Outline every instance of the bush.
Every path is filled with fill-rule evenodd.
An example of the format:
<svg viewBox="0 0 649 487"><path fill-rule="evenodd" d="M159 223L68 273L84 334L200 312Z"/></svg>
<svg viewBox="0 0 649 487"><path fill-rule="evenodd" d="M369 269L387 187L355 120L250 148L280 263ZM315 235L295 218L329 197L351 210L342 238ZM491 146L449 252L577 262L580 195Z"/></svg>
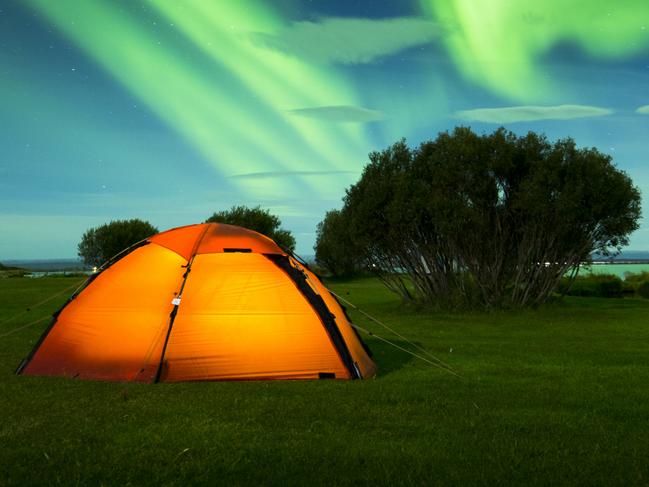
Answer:
<svg viewBox="0 0 649 487"><path fill-rule="evenodd" d="M649 282L649 271L643 271L638 273L633 273L629 272L625 273L625 281L636 285L636 287L645 282Z"/></svg>
<svg viewBox="0 0 649 487"><path fill-rule="evenodd" d="M649 281L644 282L638 286L637 291L638 295L643 298L648 299L649 299Z"/></svg>
<svg viewBox="0 0 649 487"><path fill-rule="evenodd" d="M643 271L638 273L633 273L629 272L625 273L624 286L624 294L635 295L641 297L648 297L642 295L642 292L647 293L646 287L649 286L649 271ZM645 284L643 292L641 289Z"/></svg>
<svg viewBox="0 0 649 487"><path fill-rule="evenodd" d="M616 276L607 276L607 279L603 279L599 281L599 295L602 297L621 297L623 288L622 280Z"/></svg>
<svg viewBox="0 0 649 487"><path fill-rule="evenodd" d="M633 283L628 281L625 279L622 283L622 294L625 296L631 297L635 295L636 293L636 287Z"/></svg>
<svg viewBox="0 0 649 487"><path fill-rule="evenodd" d="M580 276L576 278L571 287L568 288L569 282L569 278L563 278L558 289L562 294L566 294L571 296L592 297L617 298L622 296L623 292L623 281L618 277L614 275L604 274L592 274L585 276Z"/></svg>

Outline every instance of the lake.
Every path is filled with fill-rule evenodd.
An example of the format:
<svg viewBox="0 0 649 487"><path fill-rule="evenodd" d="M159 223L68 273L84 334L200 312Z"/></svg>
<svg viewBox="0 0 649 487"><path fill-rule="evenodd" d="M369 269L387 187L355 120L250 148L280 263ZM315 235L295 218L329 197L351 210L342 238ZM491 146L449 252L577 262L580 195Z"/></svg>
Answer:
<svg viewBox="0 0 649 487"><path fill-rule="evenodd" d="M626 273L634 273L649 272L649 262L644 263L614 263L594 264L588 267L584 266L580 269L580 275L584 275L589 273L598 274L613 274L623 279Z"/></svg>

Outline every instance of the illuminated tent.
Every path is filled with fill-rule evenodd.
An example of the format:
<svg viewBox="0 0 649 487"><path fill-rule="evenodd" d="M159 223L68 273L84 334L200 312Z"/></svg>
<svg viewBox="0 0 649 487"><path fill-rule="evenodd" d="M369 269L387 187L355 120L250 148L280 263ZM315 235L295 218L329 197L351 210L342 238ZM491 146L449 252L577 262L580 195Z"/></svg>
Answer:
<svg viewBox="0 0 649 487"><path fill-rule="evenodd" d="M166 381L271 379L354 379L374 376L376 368L359 336L346 317L344 310L313 273L283 251L270 239L258 233L235 226L211 223L180 227L153 236L130 249L91 278L86 286L72 297L58 313L32 352L19 367L18 373L29 375L58 375L84 379L151 382Z"/></svg>

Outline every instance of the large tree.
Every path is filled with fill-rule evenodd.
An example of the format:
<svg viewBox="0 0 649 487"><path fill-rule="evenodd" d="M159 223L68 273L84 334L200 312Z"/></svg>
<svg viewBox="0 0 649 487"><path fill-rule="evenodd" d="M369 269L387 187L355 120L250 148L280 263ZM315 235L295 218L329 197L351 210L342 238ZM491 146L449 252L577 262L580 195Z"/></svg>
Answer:
<svg viewBox="0 0 649 487"><path fill-rule="evenodd" d="M487 307L506 305L536 305L545 301L566 273L576 274L580 263L589 260L592 252L613 253L628 243L628 235L637 228L640 215L640 194L628 176L614 166L610 157L594 149L578 149L572 139L566 139L551 143L543 136L532 133L519 137L502 129L480 136L466 128L458 128L412 150L402 141L383 151L370 154L370 161L358 182L347 190L342 211L352 240L361 248L359 255L370 269L374 269L389 287L406 299L421 298L436 304L480 304Z"/></svg>
<svg viewBox="0 0 649 487"><path fill-rule="evenodd" d="M222 223L240 226L260 233L274 240L282 249L292 252L295 250L295 239L289 230L281 228L281 220L275 215L271 214L269 210L263 209L259 206L251 208L246 206L233 206L228 210L216 212L206 220L206 223Z"/></svg>
<svg viewBox="0 0 649 487"><path fill-rule="evenodd" d="M137 219L131 219L129 220L118 220L96 227L90 229L85 232L78 246L78 254L83 260L86 265L95 266L100 266L116 255L134 244L139 242L154 234L158 233L158 229L148 222Z"/></svg>

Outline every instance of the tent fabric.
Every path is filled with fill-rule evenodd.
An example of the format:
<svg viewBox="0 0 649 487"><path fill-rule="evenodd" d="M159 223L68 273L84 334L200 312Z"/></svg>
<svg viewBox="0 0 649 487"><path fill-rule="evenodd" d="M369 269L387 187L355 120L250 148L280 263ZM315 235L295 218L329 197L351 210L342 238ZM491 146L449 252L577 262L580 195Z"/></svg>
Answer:
<svg viewBox="0 0 649 487"><path fill-rule="evenodd" d="M179 228L160 233L150 238L149 241L166 247L178 253L188 261L193 253L198 254L234 251L239 250L247 250L258 253L283 253L279 246L269 238L260 234L236 226L221 224L199 224Z"/></svg>
<svg viewBox="0 0 649 487"><path fill-rule="evenodd" d="M65 305L18 372L27 375L57 375L85 379L153 382L168 381L294 379L355 379L375 376L376 367L341 307L315 275L279 248L271 239L250 230L223 224L200 224L175 229L155 235L104 270Z"/></svg>
<svg viewBox="0 0 649 487"><path fill-rule="evenodd" d="M303 268L307 281L323 299L328 309L333 315L344 340L348 347L350 353L359 369L362 376L365 377L374 375L376 371L376 366L370 357L368 348L362 341L348 319L346 313L335 297L329 292L318 278L310 270Z"/></svg>

